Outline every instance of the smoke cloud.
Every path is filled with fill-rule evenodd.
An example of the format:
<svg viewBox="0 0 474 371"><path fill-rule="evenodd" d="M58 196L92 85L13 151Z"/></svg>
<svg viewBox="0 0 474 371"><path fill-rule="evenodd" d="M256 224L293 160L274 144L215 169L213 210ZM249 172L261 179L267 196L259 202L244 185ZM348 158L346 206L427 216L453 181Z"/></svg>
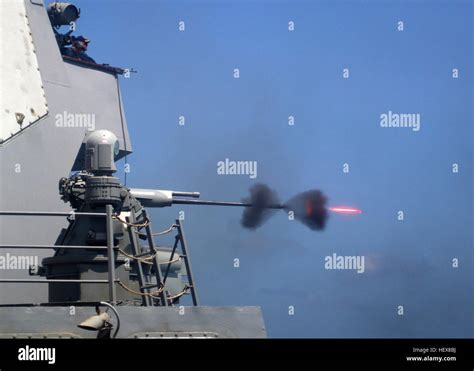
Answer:
<svg viewBox="0 0 474 371"><path fill-rule="evenodd" d="M276 210L267 208L268 206L278 204L279 202L276 192L264 184L256 184L250 188L250 196L242 201L253 205L245 208L242 216L241 225L246 228L252 229L256 229L272 216Z"/></svg>
<svg viewBox="0 0 474 371"><path fill-rule="evenodd" d="M324 230L329 215L326 207L327 199L320 190L310 190L296 195L279 208L293 212L295 218L313 230ZM274 214L277 209L268 207L272 206L279 205L279 200L276 192L264 184L257 184L250 188L250 196L242 201L253 205L246 207L243 214L241 222L242 226L249 229L256 229L264 223Z"/></svg>
<svg viewBox="0 0 474 371"><path fill-rule="evenodd" d="M320 190L311 190L296 195L287 202L284 206L286 211L293 211L295 218L313 230L324 230L329 215L326 207L327 199Z"/></svg>

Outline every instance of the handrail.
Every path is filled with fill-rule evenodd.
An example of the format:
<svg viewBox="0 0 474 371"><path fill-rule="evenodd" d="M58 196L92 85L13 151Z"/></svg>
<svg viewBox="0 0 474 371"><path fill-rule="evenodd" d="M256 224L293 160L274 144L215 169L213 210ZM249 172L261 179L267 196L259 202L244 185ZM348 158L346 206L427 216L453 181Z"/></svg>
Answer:
<svg viewBox="0 0 474 371"><path fill-rule="evenodd" d="M75 216L79 216L100 217L104 217L108 214L101 212L96 213L86 212L77 212L73 211L69 212L59 212L39 211L0 211L0 215L13 216L17 215L20 216Z"/></svg>
<svg viewBox="0 0 474 371"><path fill-rule="evenodd" d="M89 246L57 245L10 245L6 244L8 245L0 245L0 249L4 248L7 249L23 249L21 248L28 249L69 249L73 250L77 249L92 250L106 250L109 248L106 246L93 246L87 245ZM118 246L114 246L114 249L118 249Z"/></svg>
<svg viewBox="0 0 474 371"><path fill-rule="evenodd" d="M107 246L80 246L46 245L0 245L0 248L51 249L80 249L103 250L107 250L108 262L108 280L56 279L0 279L0 283L74 283L109 284L109 300L112 304L117 303L115 283L120 282L115 277L115 256L114 252L118 247L114 246L113 229L113 207L110 205L106 205L106 212L100 212L96 213L88 212L77 212L73 211L69 212L43 211L0 211L0 216L51 216L74 217L78 216L99 217L106 217Z"/></svg>
<svg viewBox="0 0 474 371"><path fill-rule="evenodd" d="M34 211L0 211L0 216L4 215L5 216L64 216L98 216L103 217L107 216L107 213L73 212L75 211L67 212L62 212ZM14 249L18 248L33 249L74 249L107 250L108 246L84 246L62 245L0 245L0 249L3 248ZM115 250L119 247L114 247Z"/></svg>
<svg viewBox="0 0 474 371"><path fill-rule="evenodd" d="M0 283L105 283L103 284L109 283L109 280L96 280L88 279L90 280L72 279L45 279L47 280L39 279L0 279ZM117 279L113 282L118 282L121 281Z"/></svg>

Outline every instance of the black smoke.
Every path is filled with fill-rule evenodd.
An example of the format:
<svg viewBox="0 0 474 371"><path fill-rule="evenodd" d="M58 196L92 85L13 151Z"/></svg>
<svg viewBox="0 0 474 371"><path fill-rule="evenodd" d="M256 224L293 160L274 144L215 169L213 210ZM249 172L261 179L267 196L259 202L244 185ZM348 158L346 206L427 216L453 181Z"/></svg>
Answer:
<svg viewBox="0 0 474 371"><path fill-rule="evenodd" d="M294 217L313 230L324 230L329 215L326 207L327 199L320 190L311 190L296 195L287 202L284 207L287 212L291 211L294 213Z"/></svg>
<svg viewBox="0 0 474 371"><path fill-rule="evenodd" d="M279 203L278 197L275 191L271 189L265 184L256 184L249 189L250 197L242 200L243 202L252 204L252 206L245 208L242 216L241 223L243 227L251 229L256 229L266 221L269 217L273 215L276 210L267 208L269 205L275 205Z"/></svg>
<svg viewBox="0 0 474 371"><path fill-rule="evenodd" d="M327 199L320 190L310 190L296 195L280 207L288 212L293 212L295 218L313 230L324 230L329 215L326 207ZM250 188L250 196L242 201L253 205L246 207L243 214L241 222L243 227L251 229L256 229L272 216L277 209L267 207L272 206L279 205L279 200L276 192L264 184L257 184Z"/></svg>

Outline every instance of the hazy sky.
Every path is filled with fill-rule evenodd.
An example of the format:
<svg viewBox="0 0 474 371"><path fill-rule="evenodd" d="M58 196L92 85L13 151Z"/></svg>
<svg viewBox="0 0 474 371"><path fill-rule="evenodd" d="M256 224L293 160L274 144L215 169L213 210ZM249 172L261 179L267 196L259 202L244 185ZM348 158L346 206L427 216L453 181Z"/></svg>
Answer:
<svg viewBox="0 0 474 371"><path fill-rule="evenodd" d="M324 232L314 232L279 212L257 231L244 230L240 225L241 210L233 208L177 207L152 212L155 231L169 226L180 210L185 210L185 225L202 305L261 305L270 337L473 337L473 76L473 7L471 1L353 1L307 2L289 1L74 1L82 10L77 33L92 39L88 53L99 62L139 70L128 79L121 78L122 95L134 151L128 159L131 167L127 185L135 187L200 191L203 199L240 200L255 183L263 182L275 189L283 200L308 189L320 189L328 196L330 205L347 205L362 208L363 214L355 216L332 215ZM257 177L217 174L217 162L227 159L257 161ZM325 269L325 257L334 254L342 256L365 256L365 271ZM419 132L409 128L382 128L380 116L387 112L419 115ZM185 21L185 32L178 31L179 21ZM178 116L185 116L185 126L178 125ZM288 116L295 116L295 125L288 125ZM233 268L235 258L240 260L240 268ZM288 31L289 21L294 22L294 31ZM240 78L234 78L234 69L239 68ZM348 68L349 78L343 78L343 69ZM349 173L343 173L344 164L349 164ZM453 69L458 69L458 78L453 78ZM453 172L453 163L458 164L458 173ZM398 220L399 211L403 211L404 220ZM398 315L399 306L403 306L404 315ZM289 315L289 306L294 307L294 315Z"/></svg>

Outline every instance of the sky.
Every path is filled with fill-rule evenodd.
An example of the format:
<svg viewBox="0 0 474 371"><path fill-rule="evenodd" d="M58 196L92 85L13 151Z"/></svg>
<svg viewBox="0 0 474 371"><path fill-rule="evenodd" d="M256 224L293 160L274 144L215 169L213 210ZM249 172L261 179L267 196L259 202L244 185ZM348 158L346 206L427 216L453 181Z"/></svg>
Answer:
<svg viewBox="0 0 474 371"><path fill-rule="evenodd" d="M89 53L96 61L139 71L120 81L124 107L133 147L127 184L132 187L200 191L202 199L239 201L255 183L267 183L283 201L304 190L319 189L328 197L330 206L343 205L361 208L364 213L352 216L331 214L326 230L316 233L280 211L256 231L240 227L241 209L233 208L179 206L151 211L155 231L167 228L182 210L201 305L219 306L260 305L269 337L353 338L376 337L472 337L474 332L473 221L473 6L471 1L106 1L77 0L81 13L76 32L90 38ZM257 177L217 174L217 162L226 160L257 162ZM325 269L325 258L331 256L364 256L365 268L363 274L350 269ZM419 115L420 131L407 127L381 127L381 115L389 113ZM178 124L179 116L185 116L185 125ZM294 116L294 125L288 125L288 116ZM186 30L178 30L182 20ZM161 245L172 243L162 238Z"/></svg>

